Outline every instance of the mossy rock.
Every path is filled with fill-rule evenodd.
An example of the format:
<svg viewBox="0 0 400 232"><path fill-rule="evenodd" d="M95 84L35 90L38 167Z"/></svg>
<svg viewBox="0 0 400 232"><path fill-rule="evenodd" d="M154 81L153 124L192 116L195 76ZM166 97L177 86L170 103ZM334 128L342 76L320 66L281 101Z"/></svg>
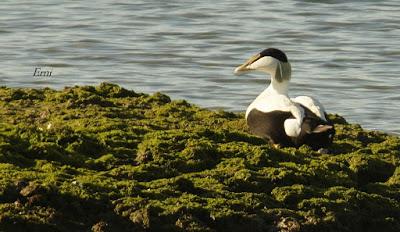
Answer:
<svg viewBox="0 0 400 232"><path fill-rule="evenodd" d="M368 183L381 182L387 182L388 178L392 176L395 169L394 165L378 158L379 157L371 157L371 155L361 154L354 154L349 161L350 169L355 173L357 180L356 180L359 185L364 185Z"/></svg>
<svg viewBox="0 0 400 232"><path fill-rule="evenodd" d="M111 83L103 83L98 86L83 86L67 87L63 90L14 88L0 87L0 231L212 231L400 231L400 138L380 132L364 130L360 125L350 124L340 115L327 115L335 124L336 134L327 154L319 153L306 146L298 148L276 148L249 133L243 113L236 113L203 109L182 100L173 100L162 92L151 95L133 92Z"/></svg>

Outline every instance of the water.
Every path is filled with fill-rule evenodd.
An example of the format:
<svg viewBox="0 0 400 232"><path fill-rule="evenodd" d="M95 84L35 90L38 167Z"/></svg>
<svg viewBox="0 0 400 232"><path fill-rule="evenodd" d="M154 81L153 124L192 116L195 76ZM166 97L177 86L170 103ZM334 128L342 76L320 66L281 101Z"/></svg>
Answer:
<svg viewBox="0 0 400 232"><path fill-rule="evenodd" d="M51 87L59 89L65 86L88 84L97 84L104 81L110 81L140 92L162 91L177 99L183 98L204 107L238 111L244 111L249 103L265 88L269 80L267 76L255 73L237 77L233 75L233 69L252 55L268 47L280 48L286 52L292 65L293 75L290 96L309 95L317 97L330 112L341 114L351 122L361 124L364 128L380 130L400 134L400 2L396 0L386 1L336 1L330 0L310 1L186 1L180 0L150 1L70 1L52 0L20 1L4 0L0 4L0 85L19 87ZM35 67L52 70L52 77L32 77Z"/></svg>

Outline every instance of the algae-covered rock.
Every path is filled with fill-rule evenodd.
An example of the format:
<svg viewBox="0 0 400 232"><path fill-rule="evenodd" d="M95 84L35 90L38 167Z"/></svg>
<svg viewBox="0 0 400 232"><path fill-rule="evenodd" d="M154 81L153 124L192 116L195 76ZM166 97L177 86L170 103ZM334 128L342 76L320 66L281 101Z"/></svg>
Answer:
<svg viewBox="0 0 400 232"><path fill-rule="evenodd" d="M335 123L336 133L333 144L327 154L316 152L306 145L299 148L276 148L267 144L261 139L249 134L243 114L203 109L182 100L173 100L161 93L150 95L137 93L109 83L103 83L98 86L82 86L68 87L59 91L47 89L0 88L0 231L269 231L400 231L400 138L380 132L363 130L361 126L347 123L340 115L329 115L330 120Z"/></svg>

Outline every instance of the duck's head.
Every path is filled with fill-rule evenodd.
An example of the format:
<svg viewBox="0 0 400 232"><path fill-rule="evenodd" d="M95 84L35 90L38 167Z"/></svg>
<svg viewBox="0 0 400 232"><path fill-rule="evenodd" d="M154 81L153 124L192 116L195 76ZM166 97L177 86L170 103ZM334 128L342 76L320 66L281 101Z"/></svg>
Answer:
<svg viewBox="0 0 400 232"><path fill-rule="evenodd" d="M291 77L291 66L289 62L285 53L278 49L274 48L268 48L257 54L253 56L249 59L243 64L239 66L235 69L234 73L239 75L245 72L252 71L261 71L270 74L272 78L279 82L289 81Z"/></svg>

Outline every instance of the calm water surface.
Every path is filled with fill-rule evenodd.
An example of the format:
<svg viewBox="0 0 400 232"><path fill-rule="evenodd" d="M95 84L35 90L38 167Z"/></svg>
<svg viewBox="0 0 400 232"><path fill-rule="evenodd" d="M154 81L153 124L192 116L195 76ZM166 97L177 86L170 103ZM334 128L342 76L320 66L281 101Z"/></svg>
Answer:
<svg viewBox="0 0 400 232"><path fill-rule="evenodd" d="M293 75L290 96L309 95L317 97L326 107L328 111L343 115L351 122L358 123L369 129L377 129L400 134L400 4L397 0L385 1L335 1L331 0L313 1L188 1L180 0L150 1L71 1L51 0L23 1L3 0L0 5L0 85L20 87L51 87L59 89L65 86L88 84L97 84L104 81L110 81L140 92L162 91L176 98L184 98L201 106L236 111L244 111L249 103L265 88L270 78L259 72L242 76L233 76L233 69L252 55L268 47L276 47L285 51L292 63ZM34 78L32 75L36 66L54 70L51 78Z"/></svg>

